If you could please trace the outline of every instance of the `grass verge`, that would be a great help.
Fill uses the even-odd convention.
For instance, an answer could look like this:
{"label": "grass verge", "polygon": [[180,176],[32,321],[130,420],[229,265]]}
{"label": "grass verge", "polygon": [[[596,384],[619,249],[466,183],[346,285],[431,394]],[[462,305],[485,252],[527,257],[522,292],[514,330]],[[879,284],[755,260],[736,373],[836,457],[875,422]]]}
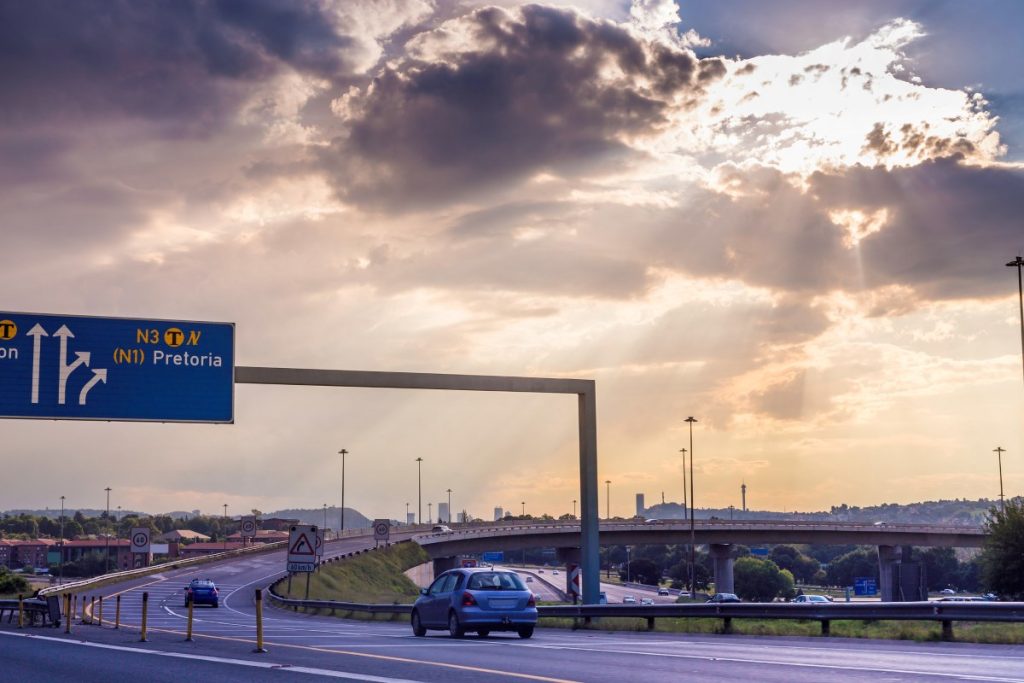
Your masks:
{"label": "grass verge", "polygon": [[[394,544],[385,550],[368,552],[324,566],[310,576],[309,598],[319,600],[335,600],[345,602],[384,604],[411,604],[419,595],[419,588],[404,574],[406,570],[431,560],[424,549],[414,542]],[[305,611],[318,614],[333,614],[337,616],[371,621],[406,620],[406,615],[373,614],[325,609],[310,609]],[[306,597],[305,580],[300,574],[293,578],[291,591],[287,590],[289,582],[283,581],[275,587],[275,592],[283,597],[302,599]]]}

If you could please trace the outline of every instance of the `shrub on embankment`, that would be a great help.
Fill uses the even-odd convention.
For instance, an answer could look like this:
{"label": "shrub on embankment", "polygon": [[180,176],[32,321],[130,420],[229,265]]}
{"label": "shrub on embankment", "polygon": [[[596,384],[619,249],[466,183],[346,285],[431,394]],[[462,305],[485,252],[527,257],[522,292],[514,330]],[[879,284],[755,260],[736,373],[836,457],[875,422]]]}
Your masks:
{"label": "shrub on embankment", "polygon": [[[431,560],[424,549],[413,541],[393,545],[383,550],[369,551],[325,565],[310,576],[309,599],[326,600],[359,603],[392,604],[412,603],[419,595],[418,587],[403,572]],[[291,592],[287,591],[288,583],[286,579],[275,587],[275,592],[283,597],[304,599],[306,580],[302,573],[293,576]]]}

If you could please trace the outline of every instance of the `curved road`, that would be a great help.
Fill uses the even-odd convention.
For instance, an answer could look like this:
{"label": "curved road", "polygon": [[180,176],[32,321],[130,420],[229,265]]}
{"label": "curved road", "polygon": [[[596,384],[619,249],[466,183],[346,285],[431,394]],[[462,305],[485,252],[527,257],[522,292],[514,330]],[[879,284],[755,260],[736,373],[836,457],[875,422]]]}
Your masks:
{"label": "curved road", "polygon": [[[582,681],[689,680],[799,683],[815,681],[913,681],[962,680],[1024,683],[1024,647],[949,643],[920,643],[819,638],[769,638],[628,632],[576,631],[541,627],[530,641],[506,634],[453,640],[438,632],[416,639],[404,622],[365,622],[301,614],[273,608],[265,609],[266,654],[253,653],[255,630],[253,588],[265,586],[282,573],[283,551],[187,570],[177,570],[104,589],[104,596],[122,595],[122,630],[75,624],[69,637],[59,629],[28,628],[20,631],[14,625],[0,624],[3,675],[11,680],[81,681],[104,680],[179,681],[203,677],[212,681],[258,681],[336,679],[395,683],[399,681]],[[221,590],[221,608],[196,608],[194,642],[184,642],[183,585],[196,576],[215,579]],[[149,643],[138,643],[139,609],[143,590],[150,592]],[[355,537],[328,544],[328,556],[374,545],[369,537]],[[105,600],[106,619],[113,617],[113,600]]]}

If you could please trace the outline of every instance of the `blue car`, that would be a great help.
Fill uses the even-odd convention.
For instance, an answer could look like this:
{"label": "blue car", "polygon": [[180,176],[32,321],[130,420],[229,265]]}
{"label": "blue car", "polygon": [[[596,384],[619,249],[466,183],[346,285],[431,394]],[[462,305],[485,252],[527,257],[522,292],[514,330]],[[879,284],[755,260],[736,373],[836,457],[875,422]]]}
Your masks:
{"label": "blue car", "polygon": [[188,606],[190,596],[194,605],[205,604],[211,605],[216,609],[219,605],[219,595],[215,584],[212,580],[194,579],[185,588],[185,607]]}
{"label": "blue car", "polygon": [[474,631],[481,637],[487,637],[491,631],[516,631],[521,638],[530,638],[533,634],[538,616],[535,596],[514,572],[482,568],[460,568],[447,571],[436,578],[429,588],[423,589],[412,610],[411,621],[413,632],[416,636],[424,636],[428,629],[447,630],[453,639],[463,637],[467,631]]}

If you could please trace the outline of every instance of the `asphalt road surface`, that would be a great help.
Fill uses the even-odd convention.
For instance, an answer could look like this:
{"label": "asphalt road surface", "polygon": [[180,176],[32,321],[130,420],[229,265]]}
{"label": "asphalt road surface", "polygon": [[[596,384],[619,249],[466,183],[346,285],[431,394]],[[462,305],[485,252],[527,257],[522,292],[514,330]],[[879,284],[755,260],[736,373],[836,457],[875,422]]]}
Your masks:
{"label": "asphalt road surface", "polygon": [[[585,631],[540,628],[529,641],[508,633],[454,640],[439,631],[417,639],[406,622],[364,622],[309,615],[273,608],[265,609],[265,654],[253,653],[255,634],[253,589],[265,586],[282,573],[283,553],[278,552],[188,571],[178,570],[103,589],[107,620],[113,615],[112,595],[122,595],[122,629],[74,624],[70,637],[58,629],[0,624],[0,679],[52,681],[262,681],[335,679],[395,683],[402,681],[600,681],[671,680],[806,683],[824,681],[915,681],[962,680],[1024,683],[1024,647],[951,643],[920,643],[829,638],[791,638]],[[221,590],[222,607],[195,609],[194,642],[184,642],[183,586],[195,576],[216,580]],[[150,592],[149,642],[140,644],[138,629],[141,592]],[[328,555],[372,545],[372,539],[355,538],[329,544]]]}

